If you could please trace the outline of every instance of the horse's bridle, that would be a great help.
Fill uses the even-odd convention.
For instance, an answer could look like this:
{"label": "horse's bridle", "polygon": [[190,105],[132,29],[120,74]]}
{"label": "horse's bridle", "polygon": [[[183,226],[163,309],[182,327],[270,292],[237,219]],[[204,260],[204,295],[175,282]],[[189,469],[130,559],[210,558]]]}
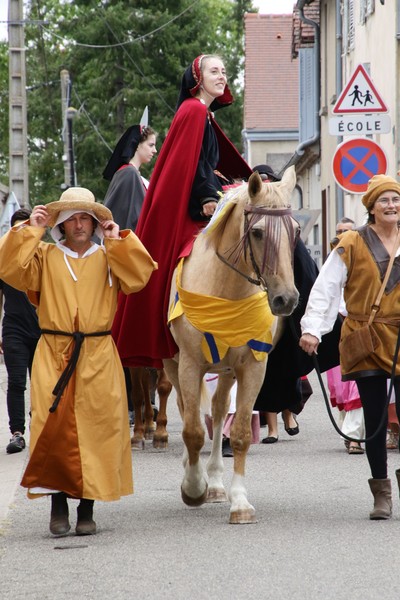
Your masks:
{"label": "horse's bridle", "polygon": [[[217,250],[216,253],[217,257],[226,265],[244,278],[249,282],[260,287],[263,291],[267,292],[267,285],[265,280],[255,259],[251,243],[250,230],[249,228],[246,235],[246,240],[248,245],[250,258],[252,266],[257,278],[253,278],[249,276],[227,260]],[[269,208],[261,206],[254,206],[248,203],[244,208],[245,223],[248,224],[248,214],[258,214],[264,216],[274,216],[281,217],[289,215],[290,217],[292,214],[292,210],[290,206],[283,208]],[[296,239],[293,235],[292,245],[294,250]]]}

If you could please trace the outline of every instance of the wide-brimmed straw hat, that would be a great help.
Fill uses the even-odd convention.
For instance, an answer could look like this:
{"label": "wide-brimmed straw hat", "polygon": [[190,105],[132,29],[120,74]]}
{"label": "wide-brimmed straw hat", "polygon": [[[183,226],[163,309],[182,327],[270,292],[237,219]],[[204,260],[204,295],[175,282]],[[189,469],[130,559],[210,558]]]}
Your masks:
{"label": "wide-brimmed straw hat", "polygon": [[86,188],[78,187],[70,187],[62,193],[59,200],[47,204],[46,207],[50,216],[50,227],[54,226],[61,211],[68,211],[73,210],[81,212],[89,211],[95,213],[94,214],[99,221],[112,220],[112,214],[110,210],[102,204],[96,201],[92,192]]}

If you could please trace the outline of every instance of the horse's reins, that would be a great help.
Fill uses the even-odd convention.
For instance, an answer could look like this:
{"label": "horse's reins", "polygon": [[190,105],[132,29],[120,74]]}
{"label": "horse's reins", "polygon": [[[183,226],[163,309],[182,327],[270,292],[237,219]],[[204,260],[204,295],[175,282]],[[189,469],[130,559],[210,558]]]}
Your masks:
{"label": "horse's reins", "polygon": [[[362,439],[358,439],[352,438],[343,433],[338,426],[332,413],[330,404],[323,381],[316,354],[313,352],[313,362],[321,388],[329,417],[336,431],[345,439],[350,442],[366,443],[374,439],[385,425],[387,417],[386,413],[390,402],[390,398],[393,390],[397,360],[400,352],[400,327],[394,355],[389,388],[386,403],[386,408],[382,415],[379,425],[374,433],[369,437]],[[263,291],[267,291],[266,281],[261,274],[259,267],[255,259],[251,243],[251,238],[247,234],[247,239],[251,264],[258,279],[249,276],[227,260],[216,250],[217,257],[227,266],[243,277],[252,284],[259,286]],[[246,205],[244,211],[246,222],[248,213],[261,214],[267,216],[277,216],[292,215],[291,206],[283,209]],[[288,318],[295,338],[299,339],[291,317]]]}
{"label": "horse's reins", "polygon": [[258,266],[255,262],[253,254],[250,249],[250,255],[252,262],[253,268],[257,275],[257,279],[251,277],[247,275],[228,261],[217,251],[216,252],[217,257],[227,266],[243,277],[249,282],[260,287],[263,291],[267,291],[266,283],[264,279],[260,273]]}
{"label": "horse's reins", "polygon": [[[267,292],[267,285],[265,280],[255,259],[250,237],[247,233],[247,241],[249,249],[249,254],[252,266],[257,278],[251,277],[239,269],[220,254],[217,249],[216,253],[217,257],[227,266],[243,277],[249,282],[260,287],[263,291]],[[292,215],[292,210],[290,206],[285,208],[268,208],[260,206],[254,206],[247,204],[244,209],[245,220],[247,224],[247,214],[260,214],[266,216],[277,216],[279,217],[287,215]]]}

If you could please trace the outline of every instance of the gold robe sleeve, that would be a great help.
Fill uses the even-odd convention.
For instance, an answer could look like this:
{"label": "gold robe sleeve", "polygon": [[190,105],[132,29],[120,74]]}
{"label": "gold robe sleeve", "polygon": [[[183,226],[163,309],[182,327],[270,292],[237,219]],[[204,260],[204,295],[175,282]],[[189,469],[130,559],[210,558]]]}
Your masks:
{"label": "gold robe sleeve", "polygon": [[113,274],[119,281],[122,291],[126,294],[137,292],[144,288],[148,282],[153,271],[159,268],[157,264],[152,258],[138,237],[131,230],[124,230],[120,232],[120,239],[106,238],[104,242],[106,250],[106,254],[109,265]]}
{"label": "gold robe sleeve", "polygon": [[41,264],[41,252],[39,247],[44,231],[42,227],[22,226],[19,225],[14,227],[0,239],[0,278],[13,287],[26,293],[30,289],[36,291],[40,290]]}

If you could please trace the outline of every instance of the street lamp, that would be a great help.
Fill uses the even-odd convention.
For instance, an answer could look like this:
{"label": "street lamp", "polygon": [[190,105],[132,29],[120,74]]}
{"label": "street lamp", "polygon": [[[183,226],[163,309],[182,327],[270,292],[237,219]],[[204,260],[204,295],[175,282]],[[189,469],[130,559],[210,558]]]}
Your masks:
{"label": "street lamp", "polygon": [[76,186],[76,182],[75,163],[74,159],[73,138],[72,123],[78,112],[74,107],[69,106],[66,111],[67,128],[68,136],[68,153],[70,180],[70,186]]}

